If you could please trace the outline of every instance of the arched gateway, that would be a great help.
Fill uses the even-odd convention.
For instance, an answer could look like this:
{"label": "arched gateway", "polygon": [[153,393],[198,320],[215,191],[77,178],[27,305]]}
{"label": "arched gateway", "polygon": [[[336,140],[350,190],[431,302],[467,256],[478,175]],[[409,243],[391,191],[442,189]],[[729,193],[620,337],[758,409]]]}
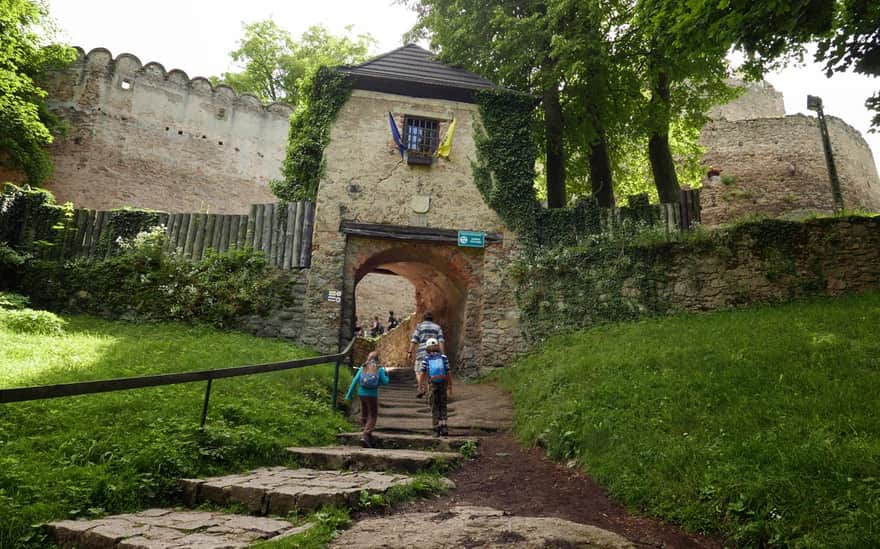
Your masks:
{"label": "arched gateway", "polygon": [[[476,157],[472,131],[480,118],[473,91],[494,85],[472,73],[438,63],[430,52],[410,44],[358,66],[342,68],[351,78],[353,92],[337,116],[324,157],[327,166],[318,189],[306,315],[311,343],[330,350],[353,335],[356,284],[371,271],[405,277],[415,288],[417,314],[430,309],[447,333],[447,347],[455,369],[468,373],[503,364],[525,347],[511,285],[505,281],[505,268],[517,245],[515,237],[485,203],[473,181],[471,162]],[[439,142],[452,131],[452,144],[448,158],[436,155]],[[464,242],[459,241],[462,230],[473,235]],[[392,127],[401,135],[398,141]]]}

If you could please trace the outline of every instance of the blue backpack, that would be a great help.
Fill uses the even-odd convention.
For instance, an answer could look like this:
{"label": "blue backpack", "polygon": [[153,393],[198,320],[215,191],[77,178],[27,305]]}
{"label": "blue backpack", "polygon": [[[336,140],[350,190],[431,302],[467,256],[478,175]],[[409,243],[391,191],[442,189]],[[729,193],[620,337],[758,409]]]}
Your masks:
{"label": "blue backpack", "polygon": [[380,383],[380,374],[379,376],[378,366],[375,366],[376,369],[372,371],[367,371],[367,365],[364,366],[361,372],[360,381],[360,386],[365,389],[374,389],[379,387]]}
{"label": "blue backpack", "polygon": [[427,371],[429,378],[432,383],[439,383],[447,381],[447,370],[442,356],[427,357],[428,367],[428,371]]}

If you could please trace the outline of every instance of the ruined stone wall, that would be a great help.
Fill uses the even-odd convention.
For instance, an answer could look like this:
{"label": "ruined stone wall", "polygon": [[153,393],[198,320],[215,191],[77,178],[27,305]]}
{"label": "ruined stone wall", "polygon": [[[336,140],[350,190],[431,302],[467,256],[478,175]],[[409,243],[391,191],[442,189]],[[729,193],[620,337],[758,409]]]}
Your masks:
{"label": "ruined stone wall", "polygon": [[59,202],[72,201],[79,207],[104,210],[123,206],[146,207],[172,212],[245,213],[250,204],[275,201],[268,187],[269,180],[279,177],[286,146],[291,106],[284,104],[263,105],[257,98],[247,94],[237,95],[229,86],[214,86],[202,77],[192,78],[180,70],[169,70],[154,62],[143,65],[137,57],[124,53],[114,58],[107,49],[98,48],[81,55],[73,67],[54,76],[47,84],[50,108],[68,121],[71,131],[51,147],[57,170],[47,185]]}
{"label": "ruined stone wall", "polygon": [[710,118],[716,120],[725,120],[732,121],[762,118],[781,118],[785,116],[785,111],[783,95],[768,83],[763,81],[755,82],[748,82],[738,79],[729,79],[726,83],[731,86],[742,88],[743,92],[740,96],[725,104],[713,107],[706,115]]}
{"label": "ruined stone wall", "polygon": [[[798,216],[814,212],[831,212],[833,205],[826,162],[816,117],[793,115],[782,118],[766,118],[734,121],[718,120],[711,122],[702,130],[700,142],[706,149],[704,164],[721,168],[724,181],[704,182],[701,194],[702,218],[705,224],[716,225],[754,214]],[[846,208],[880,211],[880,181],[871,151],[859,132],[839,119],[827,116],[832,145]]]}
{"label": "ruined stone wall", "polygon": [[413,359],[407,360],[407,351],[409,347],[412,334],[420,319],[414,315],[410,315],[396,328],[379,339],[376,348],[379,353],[382,364],[391,367],[413,367]]}
{"label": "ruined stone wall", "polygon": [[801,222],[774,220],[747,223],[711,232],[696,240],[624,248],[616,247],[605,257],[586,257],[577,252],[553,262],[537,262],[526,269],[527,276],[519,281],[518,296],[527,333],[534,342],[562,331],[588,327],[599,323],[629,320],[682,311],[712,311],[761,303],[781,303],[804,296],[829,295],[880,289],[880,217],[830,217]]}

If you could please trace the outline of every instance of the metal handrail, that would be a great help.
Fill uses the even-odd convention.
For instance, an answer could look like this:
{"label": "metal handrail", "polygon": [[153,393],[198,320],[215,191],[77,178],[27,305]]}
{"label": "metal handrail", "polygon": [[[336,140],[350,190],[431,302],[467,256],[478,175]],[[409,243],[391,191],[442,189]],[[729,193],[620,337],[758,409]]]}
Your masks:
{"label": "metal handrail", "polygon": [[343,351],[335,354],[303,359],[273,363],[179,373],[142,376],[27,387],[4,389],[0,389],[0,404],[7,403],[41,400],[70,396],[83,395],[202,381],[208,381],[200,425],[204,427],[207,413],[212,381],[216,379],[244,376],[299,368],[307,366],[335,362],[333,390],[331,406],[335,409],[340,363],[351,353],[355,339],[352,339]]}

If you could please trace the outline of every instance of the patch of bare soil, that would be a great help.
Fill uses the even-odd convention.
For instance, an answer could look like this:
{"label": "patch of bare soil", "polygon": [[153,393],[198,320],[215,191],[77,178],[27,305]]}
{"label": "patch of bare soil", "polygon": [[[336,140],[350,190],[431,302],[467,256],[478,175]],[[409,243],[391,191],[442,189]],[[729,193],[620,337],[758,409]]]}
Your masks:
{"label": "patch of bare soil", "polygon": [[551,461],[537,448],[526,449],[516,442],[508,432],[481,437],[479,459],[468,462],[459,470],[448,476],[458,486],[446,495],[435,499],[410,502],[401,506],[395,512],[418,511],[448,512],[453,505],[474,505],[490,507],[520,516],[535,516],[554,517],[599,527],[624,536],[640,547],[720,549],[725,546],[722,540],[690,534],[674,526],[655,519],[631,515],[624,507],[612,502],[603,488],[582,473]]}

